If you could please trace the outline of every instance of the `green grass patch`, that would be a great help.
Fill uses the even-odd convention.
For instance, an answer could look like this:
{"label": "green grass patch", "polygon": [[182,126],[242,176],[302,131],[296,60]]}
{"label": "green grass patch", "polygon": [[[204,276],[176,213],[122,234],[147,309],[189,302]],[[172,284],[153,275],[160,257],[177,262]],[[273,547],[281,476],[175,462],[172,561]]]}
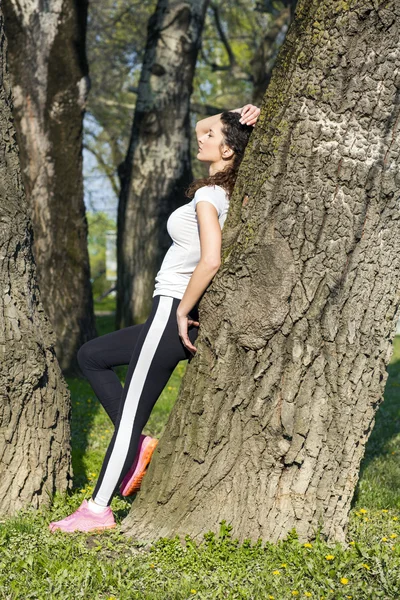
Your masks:
{"label": "green grass patch", "polygon": [[[105,311],[111,312],[115,312],[116,308],[116,298],[111,295],[107,296],[101,300],[94,300],[94,309],[96,313],[100,311],[102,312]],[[101,319],[103,317],[100,317],[100,321]]]}
{"label": "green grass patch", "polygon": [[[328,545],[318,537],[309,544],[300,544],[294,531],[278,544],[245,541],[242,545],[232,537],[230,525],[222,521],[219,532],[207,532],[201,544],[195,544],[188,535],[183,545],[177,538],[158,540],[149,550],[114,530],[99,535],[50,533],[47,524],[72,512],[85,497],[90,497],[112,432],[112,425],[86,380],[75,378],[68,379],[72,400],[72,434],[74,490],[65,496],[56,495],[49,509],[21,511],[16,517],[2,522],[0,529],[0,598],[9,600],[61,598],[65,600],[82,598],[104,600],[146,599],[157,600],[185,600],[189,598],[217,600],[251,599],[283,600],[297,598],[313,598],[321,600],[353,600],[400,599],[400,460],[400,338],[396,338],[385,394],[385,401],[378,412],[376,424],[368,444],[351,513],[347,545]],[[176,397],[188,361],[183,361],[178,365],[153,410],[144,432],[157,437],[161,435]],[[113,499],[112,506],[119,524],[131,508],[134,497],[126,499],[118,496]],[[99,334],[111,331],[114,325],[114,316],[97,317]],[[119,367],[116,371],[123,382],[127,367]]]}

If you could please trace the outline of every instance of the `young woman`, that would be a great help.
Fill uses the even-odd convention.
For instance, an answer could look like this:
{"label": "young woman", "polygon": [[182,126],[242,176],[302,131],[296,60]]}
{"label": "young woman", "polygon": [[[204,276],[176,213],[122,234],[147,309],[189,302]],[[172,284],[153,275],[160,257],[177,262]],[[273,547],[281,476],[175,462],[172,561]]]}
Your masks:
{"label": "young woman", "polygon": [[[94,339],[84,344],[77,353],[80,366],[115,427],[92,497],[89,501],[85,500],[73,514],[49,525],[51,531],[60,530],[68,532],[101,530],[115,527],[115,520],[109,505],[119,485],[124,496],[137,491],[157,441],[141,434],[154,405],[179,361],[191,358],[197,350],[194,345],[198,332],[198,302],[220,266],[221,232],[228,210],[230,196],[249,137],[260,113],[257,107],[247,103],[244,107],[203,119],[197,123],[198,159],[209,165],[209,177],[193,182],[186,192],[191,201],[175,210],[168,219],[167,230],[173,241],[156,276],[151,313],[145,323],[125,328]],[[112,367],[129,364],[124,389]]]}

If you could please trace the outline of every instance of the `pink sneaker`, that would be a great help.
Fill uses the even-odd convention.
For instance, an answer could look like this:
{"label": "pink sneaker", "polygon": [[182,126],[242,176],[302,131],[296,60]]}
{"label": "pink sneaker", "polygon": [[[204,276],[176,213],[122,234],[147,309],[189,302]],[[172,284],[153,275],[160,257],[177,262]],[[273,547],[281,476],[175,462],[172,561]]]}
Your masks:
{"label": "pink sneaker", "polygon": [[158,443],[157,439],[141,434],[139,442],[138,449],[135,459],[131,467],[121,483],[120,490],[122,496],[128,496],[138,491],[140,488],[142,480],[147,470],[147,467],[151,459],[154,450]]}
{"label": "pink sneaker", "polygon": [[100,531],[116,527],[115,518],[109,506],[107,510],[99,514],[93,512],[89,509],[86,498],[75,512],[63,519],[49,524],[49,528],[52,532],[59,530],[66,532],[74,532],[79,531],[83,532]]}

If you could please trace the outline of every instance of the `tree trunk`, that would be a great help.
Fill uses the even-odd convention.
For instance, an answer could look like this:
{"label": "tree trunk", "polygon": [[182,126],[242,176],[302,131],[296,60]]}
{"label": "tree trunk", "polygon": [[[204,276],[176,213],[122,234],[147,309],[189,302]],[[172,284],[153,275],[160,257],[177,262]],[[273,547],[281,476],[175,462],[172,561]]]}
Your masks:
{"label": "tree trunk", "polygon": [[252,97],[252,104],[260,106],[269,83],[278,52],[280,47],[284,41],[286,33],[292,19],[292,10],[296,2],[293,0],[285,4],[280,11],[273,11],[273,21],[271,18],[271,24],[256,50],[254,56],[251,60],[253,88]]}
{"label": "tree trunk", "polygon": [[242,165],[223,232],[222,266],[201,302],[198,352],[188,367],[180,393],[133,508],[124,523],[124,530],[139,539],[188,534],[199,542],[207,530],[218,530],[222,518],[233,524],[234,537],[276,541],[296,527],[301,541],[314,537],[320,524],[325,537],[343,541],[361,459],[383,391],[398,316],[400,268],[399,241],[399,167],[400,47],[398,43],[400,14],[399,2],[344,2],[337,0],[301,0],[283,47]]}
{"label": "tree trunk", "polygon": [[10,514],[23,507],[32,506],[37,507],[48,501],[49,497],[56,489],[62,492],[71,486],[71,465],[69,439],[70,435],[69,420],[70,405],[69,394],[54,353],[55,338],[41,302],[39,289],[36,280],[36,269],[31,249],[33,233],[23,188],[14,128],[11,115],[11,90],[8,79],[3,16],[0,11],[0,256],[0,470],[0,514]]}
{"label": "tree trunk", "polygon": [[77,367],[76,352],[83,343],[96,336],[87,245],[87,223],[83,198],[82,159],[82,121],[89,81],[85,54],[85,39],[87,8],[87,0],[78,3],[73,0],[53,0],[50,10],[36,0],[3,0],[6,29],[9,46],[9,61],[14,101],[14,111],[24,184],[33,221],[34,237],[33,251],[37,265],[38,280],[44,307],[57,337],[55,349],[61,368],[72,373]]}
{"label": "tree trunk", "polygon": [[190,158],[190,100],[194,72],[208,0],[189,0],[183,1],[159,0],[154,14],[149,20],[147,42],[141,75],[130,143],[124,167],[118,213],[118,237],[117,328],[141,322],[147,318],[150,310],[155,276],[171,241],[166,229],[166,222],[171,212],[187,201],[183,191],[192,181]]}

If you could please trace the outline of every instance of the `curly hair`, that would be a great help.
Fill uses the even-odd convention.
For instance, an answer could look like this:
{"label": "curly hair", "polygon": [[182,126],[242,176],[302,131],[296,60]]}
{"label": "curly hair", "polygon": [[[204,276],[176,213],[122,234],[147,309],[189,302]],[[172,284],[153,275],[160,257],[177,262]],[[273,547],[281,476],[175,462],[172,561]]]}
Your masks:
{"label": "curly hair", "polygon": [[241,115],[235,112],[226,111],[222,113],[220,118],[223,124],[222,130],[223,139],[223,143],[227,144],[234,152],[233,162],[222,170],[208,177],[196,179],[185,191],[186,197],[193,198],[194,194],[200,187],[210,185],[218,185],[224,188],[230,197],[232,193],[240,164],[243,158],[245,149],[254,127],[239,122]]}

